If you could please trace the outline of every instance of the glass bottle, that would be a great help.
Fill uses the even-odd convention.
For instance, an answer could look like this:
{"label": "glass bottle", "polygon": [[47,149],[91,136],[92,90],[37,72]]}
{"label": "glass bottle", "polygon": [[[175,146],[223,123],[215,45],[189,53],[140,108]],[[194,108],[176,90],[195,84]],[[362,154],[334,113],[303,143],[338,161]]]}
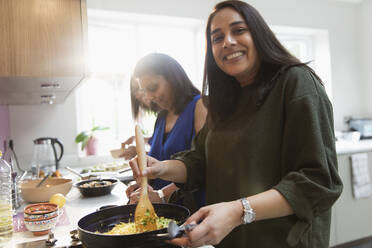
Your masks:
{"label": "glass bottle", "polygon": [[18,207],[19,207],[21,202],[20,199],[21,199],[20,194],[20,190],[18,187],[17,176],[20,172],[24,172],[25,171],[20,168],[16,154],[14,150],[13,140],[10,139],[7,143],[6,139],[4,142],[4,146],[5,150],[2,158],[9,164],[11,169],[12,185],[12,204],[14,212]]}
{"label": "glass bottle", "polygon": [[8,241],[13,233],[13,228],[12,207],[12,203],[11,192],[12,188],[11,167],[6,161],[2,159],[2,153],[0,150],[0,244]]}

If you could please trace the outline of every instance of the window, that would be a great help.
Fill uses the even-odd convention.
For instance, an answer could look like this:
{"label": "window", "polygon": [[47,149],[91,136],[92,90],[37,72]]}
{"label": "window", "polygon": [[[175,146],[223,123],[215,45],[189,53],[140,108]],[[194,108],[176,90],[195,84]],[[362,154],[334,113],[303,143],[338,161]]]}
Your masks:
{"label": "window", "polygon": [[332,90],[331,65],[328,33],[327,30],[304,28],[289,27],[283,26],[273,26],[272,29],[281,42],[289,51],[303,62],[310,62],[309,65],[320,77],[325,85],[325,89],[331,101],[332,101]]}
{"label": "window", "polygon": [[[76,92],[78,120],[78,130],[86,130],[91,128],[93,123],[104,126],[109,126],[110,130],[96,134],[99,141],[99,155],[107,155],[110,150],[120,147],[121,142],[133,135],[134,129],[131,111],[129,84],[131,74],[138,59],[151,52],[159,52],[168,54],[177,60],[184,68],[190,78],[197,87],[201,90],[204,59],[204,25],[202,21],[191,19],[168,17],[159,17],[88,10],[88,33],[90,70],[90,76]],[[151,136],[156,116],[149,115],[142,123],[146,133]]]}
{"label": "window", "polygon": [[[140,15],[92,10],[88,10],[88,25],[90,68],[90,76],[76,92],[77,100],[78,130],[86,130],[91,128],[93,123],[104,126],[109,126],[110,130],[97,134],[99,141],[99,155],[108,155],[110,150],[118,148],[123,141],[134,134],[134,130],[131,109],[129,86],[129,81],[131,74],[138,59],[151,52],[158,52],[165,53],[175,58],[184,68],[190,78],[197,87],[201,90],[204,65],[205,44],[204,29],[206,24],[199,20],[184,18]],[[309,65],[318,73],[325,83],[327,91],[331,99],[330,76],[330,61],[328,43],[328,33],[323,30],[317,30],[287,27],[276,27],[272,28],[280,41],[289,51],[303,62],[312,61]],[[147,134],[151,135],[156,116],[149,115],[144,120],[142,124]]]}
{"label": "window", "polygon": [[296,56],[299,60],[303,62],[307,62],[311,61],[311,58],[313,58],[312,45],[311,39],[305,36],[293,35],[283,35],[279,33],[277,37],[284,46],[290,51],[292,55]]}

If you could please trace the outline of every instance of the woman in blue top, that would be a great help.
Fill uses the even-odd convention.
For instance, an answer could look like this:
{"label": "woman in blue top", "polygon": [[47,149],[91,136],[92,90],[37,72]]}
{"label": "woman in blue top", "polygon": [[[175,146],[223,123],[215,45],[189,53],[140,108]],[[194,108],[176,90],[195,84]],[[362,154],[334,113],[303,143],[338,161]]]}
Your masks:
{"label": "woman in blue top", "polygon": [[[151,139],[151,148],[149,155],[160,160],[168,160],[174,153],[190,149],[192,140],[196,133],[201,129],[205,122],[207,112],[200,98],[200,92],[191,82],[181,65],[174,59],[167,55],[158,53],[152,53],[142,58],[137,64],[134,71],[134,77],[137,78],[139,87],[146,98],[157,105],[161,109],[158,113],[153,135]],[[191,211],[196,210],[205,204],[205,198],[203,189],[193,192],[181,192],[172,182],[156,179],[151,182],[152,188],[149,189],[150,195],[150,199],[154,202],[159,202],[168,200],[173,193],[171,201],[175,201],[188,207]],[[137,202],[140,190],[133,190],[138,186],[134,185],[127,188],[127,194],[129,196],[131,203]]]}

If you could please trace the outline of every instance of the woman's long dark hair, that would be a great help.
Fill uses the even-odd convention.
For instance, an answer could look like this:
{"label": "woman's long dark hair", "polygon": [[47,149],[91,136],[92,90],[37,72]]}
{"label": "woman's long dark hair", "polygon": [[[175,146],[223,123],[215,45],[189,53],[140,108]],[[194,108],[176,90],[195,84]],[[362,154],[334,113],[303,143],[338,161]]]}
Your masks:
{"label": "woman's long dark hair", "polygon": [[206,31],[206,40],[207,44],[204,73],[203,88],[203,97],[205,105],[208,106],[209,116],[208,120],[212,126],[227,119],[234,110],[241,88],[237,80],[233,77],[223,72],[217,65],[212,52],[211,35],[211,23],[216,13],[222,9],[227,8],[231,8],[237,11],[244,19],[248,27],[258,54],[261,63],[254,81],[257,87],[257,106],[261,105],[275,84],[275,78],[285,69],[295,65],[302,65],[306,66],[306,64],[301,62],[295,57],[288,52],[278,40],[265,21],[256,9],[250,5],[241,1],[233,0],[231,1],[225,1],[217,4],[208,19]]}
{"label": "woman's long dark hair", "polygon": [[178,114],[182,112],[186,106],[195,96],[200,94],[200,91],[194,86],[184,70],[180,64],[176,60],[169,56],[165,54],[157,53],[151,53],[140,59],[136,65],[134,72],[134,76],[137,78],[147,74],[162,75],[170,85],[172,92],[173,98],[173,102],[175,109],[175,113]]}

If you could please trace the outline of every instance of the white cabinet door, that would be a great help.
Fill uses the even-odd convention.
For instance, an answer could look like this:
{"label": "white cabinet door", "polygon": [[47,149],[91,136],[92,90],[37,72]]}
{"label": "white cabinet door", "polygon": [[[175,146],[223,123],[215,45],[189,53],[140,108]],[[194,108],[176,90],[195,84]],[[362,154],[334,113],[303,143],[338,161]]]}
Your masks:
{"label": "white cabinet door", "polygon": [[[342,155],[338,156],[338,164],[339,172],[343,182],[344,187],[341,196],[335,204],[333,208],[331,235],[331,241],[334,243],[330,245],[340,244],[367,237],[372,235],[372,197],[357,199],[353,197],[351,177],[351,169],[350,154],[348,155]],[[370,178],[372,178],[372,152],[368,152],[369,172]]]}

